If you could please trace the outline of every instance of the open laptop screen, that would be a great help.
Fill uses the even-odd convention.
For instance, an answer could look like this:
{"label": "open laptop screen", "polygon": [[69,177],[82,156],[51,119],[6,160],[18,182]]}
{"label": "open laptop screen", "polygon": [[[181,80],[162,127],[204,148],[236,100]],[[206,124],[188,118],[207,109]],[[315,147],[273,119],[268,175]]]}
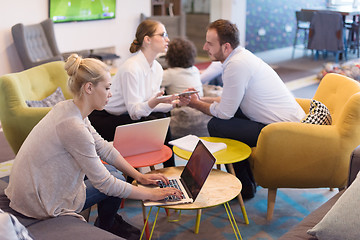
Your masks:
{"label": "open laptop screen", "polygon": [[214,156],[210,152],[200,140],[199,141],[196,147],[184,169],[181,175],[181,178],[185,183],[191,193],[193,200],[195,200],[201,189],[210,172],[213,167],[216,160]]}

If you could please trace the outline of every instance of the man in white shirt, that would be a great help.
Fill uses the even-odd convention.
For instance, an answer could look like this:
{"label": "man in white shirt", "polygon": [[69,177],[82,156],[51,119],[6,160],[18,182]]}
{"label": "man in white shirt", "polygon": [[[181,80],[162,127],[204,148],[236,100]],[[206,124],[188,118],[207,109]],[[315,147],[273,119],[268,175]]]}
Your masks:
{"label": "man in white shirt", "polygon": [[[299,121],[306,115],[291,93],[277,74],[271,67],[253,54],[239,45],[239,33],[236,25],[229,22],[230,21],[220,19],[210,24],[206,34],[206,41],[203,48],[208,54],[212,61],[221,61],[223,70],[222,74],[223,86],[223,92],[221,97],[213,98],[199,98],[193,95],[188,106],[195,108],[213,117],[208,124],[208,129],[211,136],[235,139],[245,143],[251,147],[256,146],[258,136],[263,127],[273,122],[292,121]],[[243,188],[242,192],[243,198],[252,198],[256,190],[256,186],[247,160],[234,164],[236,174],[243,184]]]}

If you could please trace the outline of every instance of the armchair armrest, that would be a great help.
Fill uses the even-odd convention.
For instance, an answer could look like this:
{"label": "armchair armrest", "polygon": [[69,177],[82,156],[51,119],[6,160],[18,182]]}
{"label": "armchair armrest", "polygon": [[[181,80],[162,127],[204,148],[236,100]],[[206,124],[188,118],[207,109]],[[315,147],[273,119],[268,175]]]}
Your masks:
{"label": "armchair armrest", "polygon": [[6,138],[14,152],[16,154],[21,147],[22,143],[35,125],[50,111],[51,107],[42,107],[44,108],[36,107],[19,107],[16,111],[12,112],[14,114],[2,120],[4,134]]}

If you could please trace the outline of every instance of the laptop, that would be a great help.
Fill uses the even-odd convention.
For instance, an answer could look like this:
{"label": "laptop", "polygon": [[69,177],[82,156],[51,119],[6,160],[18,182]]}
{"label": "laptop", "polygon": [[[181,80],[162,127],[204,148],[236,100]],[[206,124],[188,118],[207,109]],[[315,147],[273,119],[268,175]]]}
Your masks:
{"label": "laptop", "polygon": [[124,157],[126,157],[149,152],[161,150],[163,146],[169,126],[170,121],[170,117],[166,117],[168,118],[163,118],[135,123],[117,126],[115,132],[114,138],[113,145],[120,153]]}
{"label": "laptop", "polygon": [[[176,181],[184,195],[182,199],[166,199],[158,201],[143,201],[144,206],[155,206],[174,205],[187,203],[191,203],[195,201],[202,188],[214,165],[216,160],[215,158],[202,142],[199,140],[189,160],[183,170],[180,177],[174,178],[169,178],[169,181]],[[157,188],[162,186],[139,185],[140,187]]]}

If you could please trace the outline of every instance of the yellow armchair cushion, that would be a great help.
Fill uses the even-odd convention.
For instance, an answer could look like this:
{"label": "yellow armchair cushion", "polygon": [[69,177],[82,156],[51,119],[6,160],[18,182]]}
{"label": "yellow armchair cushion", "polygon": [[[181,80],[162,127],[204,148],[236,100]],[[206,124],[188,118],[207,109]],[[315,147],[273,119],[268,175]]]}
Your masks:
{"label": "yellow armchair cushion", "polygon": [[64,62],[60,61],[45,64],[17,73],[6,74],[6,75],[0,77],[0,119],[5,136],[13,150],[16,153],[31,130],[47,113],[51,108],[46,108],[28,107],[25,101],[28,100],[42,100],[50,95],[59,87],[60,87],[66,99],[73,98],[67,86],[68,75],[64,69]]}

